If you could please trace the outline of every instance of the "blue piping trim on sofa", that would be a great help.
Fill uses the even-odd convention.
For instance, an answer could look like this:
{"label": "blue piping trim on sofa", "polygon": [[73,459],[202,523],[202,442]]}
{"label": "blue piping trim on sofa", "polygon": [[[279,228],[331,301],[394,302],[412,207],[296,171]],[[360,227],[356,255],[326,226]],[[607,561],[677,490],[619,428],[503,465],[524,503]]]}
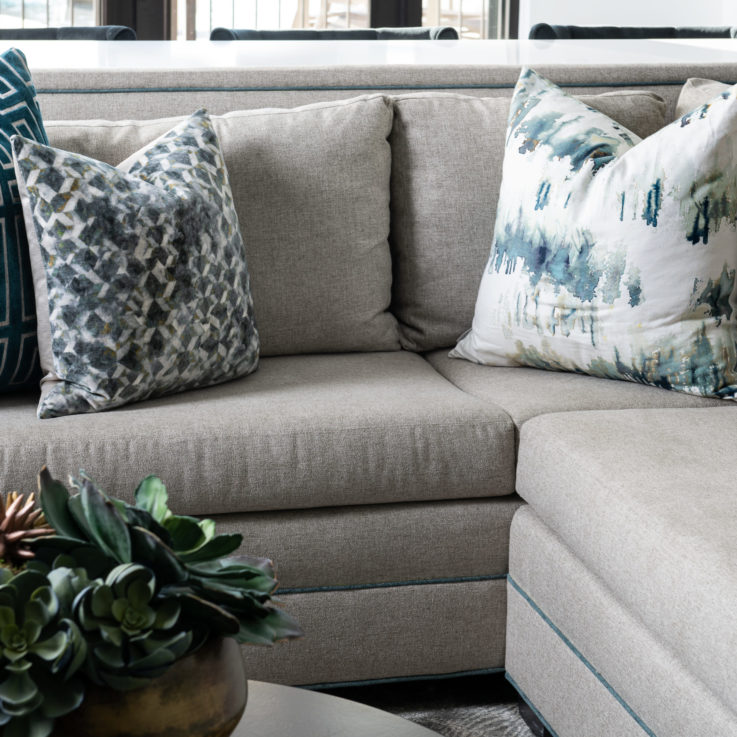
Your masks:
{"label": "blue piping trim on sofa", "polygon": [[554,737],[559,737],[555,731],[545,719],[514,679],[507,672],[505,675],[506,680],[514,687],[519,695],[526,703],[543,725],[548,732]]}
{"label": "blue piping trim on sofa", "polygon": [[507,578],[509,583],[526,601],[530,606],[573,653],[587,668],[625,710],[644,732],[650,737],[658,737],[632,709],[594,666],[585,657],[520,586],[510,574]]}
{"label": "blue piping trim on sofa", "polygon": [[397,582],[383,582],[367,584],[343,585],[331,585],[282,589],[278,590],[277,595],[284,595],[310,593],[388,588],[422,585],[480,582],[485,581],[506,579],[508,574],[492,574],[475,576],[412,580]]}
{"label": "blue piping trim on sofa", "polygon": [[[81,94],[152,93],[215,92],[280,92],[303,91],[358,91],[445,90],[470,89],[513,89],[516,83],[490,83],[476,84],[466,83],[464,84],[443,84],[421,85],[417,84],[395,85],[351,85],[317,86],[310,85],[300,86],[243,86],[221,87],[204,86],[180,87],[157,87],[137,88],[133,87],[109,88],[36,88],[37,94]],[[593,82],[562,82],[557,86],[572,88],[579,87],[602,88],[621,87],[682,86],[686,80],[678,81],[638,81],[615,83]]]}
{"label": "blue piping trim on sofa", "polygon": [[301,688],[309,690],[317,690],[347,687],[376,685],[427,680],[440,680],[472,676],[496,674],[506,672],[502,666],[495,668],[490,668],[462,671],[444,674],[432,674],[392,677],[364,680],[311,684],[299,686]]}

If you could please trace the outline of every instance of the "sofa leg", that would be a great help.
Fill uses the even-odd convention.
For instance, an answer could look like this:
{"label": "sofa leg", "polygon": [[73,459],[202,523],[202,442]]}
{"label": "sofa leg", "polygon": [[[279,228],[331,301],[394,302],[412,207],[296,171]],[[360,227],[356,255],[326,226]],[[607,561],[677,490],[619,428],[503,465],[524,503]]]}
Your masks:
{"label": "sofa leg", "polygon": [[518,704],[520,715],[527,725],[532,733],[533,737],[554,737],[547,729],[527,703],[522,699],[520,697]]}

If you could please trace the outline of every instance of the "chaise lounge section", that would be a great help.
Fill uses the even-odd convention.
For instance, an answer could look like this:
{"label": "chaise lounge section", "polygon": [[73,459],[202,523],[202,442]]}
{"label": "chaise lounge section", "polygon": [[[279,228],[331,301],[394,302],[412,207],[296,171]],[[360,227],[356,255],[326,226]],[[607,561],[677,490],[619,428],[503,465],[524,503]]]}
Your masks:
{"label": "chaise lounge section", "polygon": [[734,525],[737,511],[731,490],[737,466],[728,450],[737,438],[737,424],[731,408],[571,413],[539,417],[523,426],[516,486],[529,505],[514,519],[511,542],[507,668],[510,677],[560,734],[569,734],[581,722],[598,734],[737,735],[733,687],[735,635],[730,613],[734,611],[737,582],[732,558]]}

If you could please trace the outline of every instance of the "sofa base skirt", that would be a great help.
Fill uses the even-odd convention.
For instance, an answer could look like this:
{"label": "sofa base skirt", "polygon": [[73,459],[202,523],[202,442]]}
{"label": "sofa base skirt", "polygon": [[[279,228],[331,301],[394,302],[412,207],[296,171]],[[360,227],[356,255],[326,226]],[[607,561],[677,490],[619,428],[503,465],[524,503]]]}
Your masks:
{"label": "sofa base skirt", "polygon": [[691,737],[711,735],[737,737],[737,716],[698,680],[694,678],[668,649],[611,595],[607,588],[533,512],[526,506],[518,511],[512,524],[508,592],[506,667],[509,679],[552,734],[561,737],[592,735],[599,737]]}
{"label": "sofa base skirt", "polygon": [[323,686],[344,685],[369,681],[503,670],[505,641],[506,583],[504,575],[487,580],[455,583],[435,583],[290,594],[280,597],[286,608],[299,622],[305,634],[302,639],[268,648],[243,647],[247,678],[292,685]]}

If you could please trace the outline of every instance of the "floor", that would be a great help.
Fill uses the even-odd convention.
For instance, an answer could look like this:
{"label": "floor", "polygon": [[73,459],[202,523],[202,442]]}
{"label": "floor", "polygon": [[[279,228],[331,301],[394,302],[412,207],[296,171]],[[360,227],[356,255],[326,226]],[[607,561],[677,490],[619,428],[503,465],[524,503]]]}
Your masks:
{"label": "floor", "polygon": [[501,674],[449,679],[340,688],[329,691],[334,695],[367,704],[376,708],[391,712],[422,725],[445,737],[537,737],[527,726],[519,714],[517,694]]}

